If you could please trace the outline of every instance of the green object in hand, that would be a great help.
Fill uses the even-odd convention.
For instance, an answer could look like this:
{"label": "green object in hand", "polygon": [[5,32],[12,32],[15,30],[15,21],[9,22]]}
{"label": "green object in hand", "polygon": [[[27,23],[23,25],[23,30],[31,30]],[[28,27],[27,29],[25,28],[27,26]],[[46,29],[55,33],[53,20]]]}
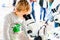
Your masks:
{"label": "green object in hand", "polygon": [[15,24],[13,27],[13,32],[15,33],[20,31],[21,24]]}

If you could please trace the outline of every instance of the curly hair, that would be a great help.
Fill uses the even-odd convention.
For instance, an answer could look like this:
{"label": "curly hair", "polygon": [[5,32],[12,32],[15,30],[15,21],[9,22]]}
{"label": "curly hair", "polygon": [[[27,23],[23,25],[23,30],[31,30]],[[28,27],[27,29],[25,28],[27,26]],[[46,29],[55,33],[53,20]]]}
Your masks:
{"label": "curly hair", "polygon": [[19,12],[21,11],[25,11],[26,12],[30,10],[30,6],[28,2],[25,0],[21,0],[17,3],[16,8]]}

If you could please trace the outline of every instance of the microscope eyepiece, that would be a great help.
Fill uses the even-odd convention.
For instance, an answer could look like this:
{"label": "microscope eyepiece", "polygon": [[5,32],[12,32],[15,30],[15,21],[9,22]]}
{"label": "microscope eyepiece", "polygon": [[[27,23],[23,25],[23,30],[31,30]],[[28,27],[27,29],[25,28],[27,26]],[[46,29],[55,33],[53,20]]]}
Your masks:
{"label": "microscope eyepiece", "polygon": [[31,18],[30,14],[26,15],[26,14],[22,16],[26,19],[25,20],[31,19]]}
{"label": "microscope eyepiece", "polygon": [[28,19],[32,19],[31,18],[30,14],[27,15]]}
{"label": "microscope eyepiece", "polygon": [[28,18],[26,14],[22,16],[26,19],[24,20],[28,20]]}

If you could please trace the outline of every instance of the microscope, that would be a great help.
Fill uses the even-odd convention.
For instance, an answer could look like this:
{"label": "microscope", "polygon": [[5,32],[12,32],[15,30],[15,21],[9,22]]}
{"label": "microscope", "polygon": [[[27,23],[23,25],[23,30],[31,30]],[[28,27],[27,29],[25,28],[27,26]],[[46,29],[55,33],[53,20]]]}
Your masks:
{"label": "microscope", "polygon": [[32,38],[34,40],[43,40],[43,38],[40,34],[40,31],[43,27],[44,29],[44,33],[45,35],[45,31],[46,25],[44,25],[41,27],[33,20],[30,14],[26,15],[23,15],[23,16],[25,19],[24,23],[27,27],[26,28],[26,32],[28,36],[29,34],[30,38]]}

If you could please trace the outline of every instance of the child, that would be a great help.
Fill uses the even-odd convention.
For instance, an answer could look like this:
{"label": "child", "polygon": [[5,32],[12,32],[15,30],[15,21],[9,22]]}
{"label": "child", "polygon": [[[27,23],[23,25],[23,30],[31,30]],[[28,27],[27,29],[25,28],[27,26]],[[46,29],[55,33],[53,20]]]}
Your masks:
{"label": "child", "polygon": [[[20,31],[20,27],[17,29],[16,25],[17,27],[17,25],[20,26],[22,26],[18,24],[24,22],[22,21],[26,19],[23,18],[23,15],[26,14],[26,15],[30,13],[31,9],[29,3],[25,0],[20,0],[15,7],[14,13],[13,11],[11,14],[10,14],[6,16],[4,26],[4,36],[5,40],[29,40],[29,37],[28,39],[24,32],[23,30],[25,29],[23,28],[24,29]],[[15,23],[15,28],[14,26]],[[15,30],[16,28],[17,30]]]}

